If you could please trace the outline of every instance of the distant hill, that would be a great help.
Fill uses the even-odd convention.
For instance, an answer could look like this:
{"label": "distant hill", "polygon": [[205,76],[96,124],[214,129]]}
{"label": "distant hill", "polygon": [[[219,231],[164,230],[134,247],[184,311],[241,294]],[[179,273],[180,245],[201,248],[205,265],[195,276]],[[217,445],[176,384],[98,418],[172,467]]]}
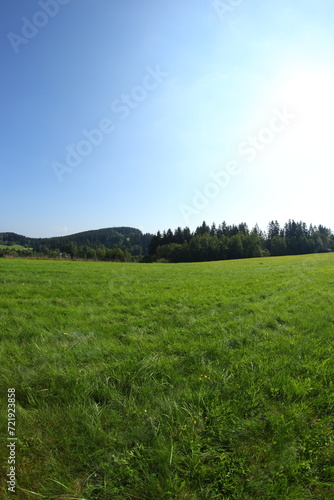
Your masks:
{"label": "distant hill", "polygon": [[69,235],[46,238],[34,238],[28,237],[11,232],[4,232],[0,233],[0,245],[20,245],[26,248],[31,248],[35,251],[40,252],[53,251],[58,250],[75,256],[79,249],[83,247],[95,250],[109,249],[114,250],[118,249],[129,252],[133,256],[148,254],[148,247],[153,235],[148,233],[144,234],[138,229],[130,227],[113,227],[101,229],[86,231]]}

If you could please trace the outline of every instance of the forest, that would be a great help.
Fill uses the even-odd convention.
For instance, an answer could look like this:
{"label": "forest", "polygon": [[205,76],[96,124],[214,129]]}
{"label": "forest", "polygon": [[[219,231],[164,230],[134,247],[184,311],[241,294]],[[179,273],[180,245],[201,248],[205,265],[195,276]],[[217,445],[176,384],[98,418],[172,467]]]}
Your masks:
{"label": "forest", "polygon": [[273,256],[294,255],[329,252],[334,251],[334,235],[330,229],[322,225],[308,225],[300,221],[290,220],[281,227],[277,221],[271,221],[265,232],[256,225],[251,230],[245,222],[235,225],[228,225],[225,221],[218,225],[213,223],[210,227],[205,221],[192,232],[188,227],[158,232],[153,235],[149,233],[143,234],[139,229],[128,227],[118,227],[87,231],[67,236],[47,238],[31,238],[13,233],[0,233],[0,257],[29,257],[96,260],[101,261],[144,262],[195,262]]}
{"label": "forest", "polygon": [[263,232],[257,225],[250,230],[245,222],[238,225],[228,225],[224,222],[218,226],[212,223],[211,227],[204,222],[192,234],[188,228],[183,229],[177,228],[174,232],[169,229],[161,234],[160,231],[152,237],[149,247],[149,254],[152,260],[158,261],[181,262],[193,262],[273,256],[293,255],[334,251],[334,236],[330,229],[320,225],[307,227],[306,223],[289,220],[282,228],[277,221],[271,221],[268,225],[267,231]]}
{"label": "forest", "polygon": [[140,261],[144,255],[148,254],[148,247],[152,237],[152,234],[143,234],[139,229],[128,227],[114,227],[82,232],[70,235],[48,238],[31,238],[13,233],[0,233],[0,256],[8,256],[58,258],[84,259],[93,260],[130,261]]}

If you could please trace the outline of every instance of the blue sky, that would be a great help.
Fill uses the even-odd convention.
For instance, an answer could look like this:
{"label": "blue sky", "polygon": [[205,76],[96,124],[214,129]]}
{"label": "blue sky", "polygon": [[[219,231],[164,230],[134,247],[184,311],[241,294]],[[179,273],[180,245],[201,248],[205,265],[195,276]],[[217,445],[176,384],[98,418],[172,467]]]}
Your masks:
{"label": "blue sky", "polygon": [[330,0],[239,0],[171,0],[158,2],[151,0],[3,0],[0,21],[2,73],[0,84],[2,117],[1,126],[1,170],[0,231],[11,231],[34,237],[47,237],[112,226],[133,226],[147,232],[189,226],[192,230],[204,220],[210,224],[246,222],[251,228],[257,223],[264,230],[270,220],[276,219],[282,224],[290,218],[334,228],[332,203],[333,193],[334,37],[334,3]]}

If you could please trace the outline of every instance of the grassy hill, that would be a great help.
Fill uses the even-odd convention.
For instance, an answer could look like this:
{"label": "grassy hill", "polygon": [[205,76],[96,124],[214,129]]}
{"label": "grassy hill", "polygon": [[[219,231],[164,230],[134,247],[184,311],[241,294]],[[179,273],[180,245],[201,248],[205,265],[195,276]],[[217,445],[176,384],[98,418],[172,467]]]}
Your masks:
{"label": "grassy hill", "polygon": [[[139,264],[6,260],[0,260],[0,326],[2,335],[1,408],[7,408],[7,388],[16,389],[17,493],[19,498],[108,500],[135,499],[212,499],[237,500],[270,499],[334,499],[334,312],[334,253],[299,256],[188,264]],[[2,498],[11,499],[4,474],[1,484]],[[1,415],[4,443],[7,437],[7,415],[4,410]],[[1,446],[1,462],[6,473],[8,448]]]}
{"label": "grassy hill", "polygon": [[0,244],[0,249],[11,250],[27,250],[27,247],[25,247],[21,245],[16,244],[12,245],[6,245]]}

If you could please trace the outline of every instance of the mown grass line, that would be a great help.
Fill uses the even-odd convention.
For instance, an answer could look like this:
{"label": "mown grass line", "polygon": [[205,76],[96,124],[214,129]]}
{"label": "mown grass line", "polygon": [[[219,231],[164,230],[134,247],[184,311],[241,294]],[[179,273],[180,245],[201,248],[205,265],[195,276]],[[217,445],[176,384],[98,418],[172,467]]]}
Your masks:
{"label": "mown grass line", "polygon": [[[19,498],[39,498],[131,499],[322,499],[334,498],[334,436],[333,432],[334,380],[333,342],[334,332],[334,254],[187,264],[132,264],[15,260],[0,260],[1,398],[6,409],[6,387],[15,387],[17,400],[18,473]],[[1,444],[1,465],[6,472],[6,448]],[[3,479],[2,484],[3,498],[12,498]],[[6,439],[6,411],[1,416],[3,434]]]}

